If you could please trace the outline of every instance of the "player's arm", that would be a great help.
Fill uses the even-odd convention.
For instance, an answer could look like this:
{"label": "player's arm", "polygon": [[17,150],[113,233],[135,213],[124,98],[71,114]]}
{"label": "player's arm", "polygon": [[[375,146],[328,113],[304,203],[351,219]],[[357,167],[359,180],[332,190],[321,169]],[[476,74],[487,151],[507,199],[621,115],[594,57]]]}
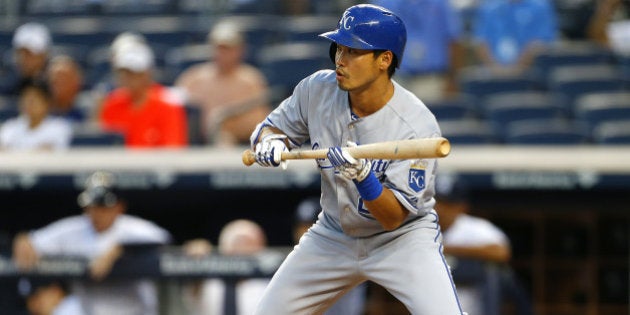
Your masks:
{"label": "player's arm", "polygon": [[[370,212],[386,230],[393,230],[399,227],[410,212],[402,206],[392,191],[382,185],[371,169],[371,162],[366,159],[354,159],[345,148],[337,147],[330,147],[328,154],[328,158],[331,163],[340,174],[349,179],[353,180],[366,207]],[[349,146],[355,146],[355,143],[349,142]]]}
{"label": "player's arm", "polygon": [[29,235],[26,233],[20,233],[14,238],[13,245],[13,253],[12,257],[15,265],[20,269],[27,269],[31,268],[35,265],[39,258],[39,256],[36,251],[31,240]]}
{"label": "player's arm", "polygon": [[489,245],[469,246],[449,246],[445,245],[443,250],[445,255],[449,255],[457,257],[462,257],[482,260],[501,263],[510,261],[511,255],[511,250],[509,246],[502,244],[487,244]]}

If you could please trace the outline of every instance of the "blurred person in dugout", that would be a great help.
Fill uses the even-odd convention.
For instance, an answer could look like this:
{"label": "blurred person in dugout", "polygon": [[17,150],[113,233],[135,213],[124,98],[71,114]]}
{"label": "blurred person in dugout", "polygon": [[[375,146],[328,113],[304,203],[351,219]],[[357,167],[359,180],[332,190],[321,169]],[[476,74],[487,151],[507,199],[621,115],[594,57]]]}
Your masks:
{"label": "blurred person in dugout", "polygon": [[45,25],[38,23],[30,22],[20,26],[15,30],[12,42],[15,66],[14,71],[9,77],[4,79],[10,81],[0,85],[3,86],[2,90],[2,94],[18,96],[25,85],[34,81],[40,81],[45,79],[45,70],[48,62],[50,50],[52,46],[52,38],[49,30]]}
{"label": "blurred person in dugout", "polygon": [[31,315],[88,315],[84,310],[79,299],[76,295],[72,294],[69,286],[66,280],[53,277],[39,278],[29,277],[23,277],[18,280],[18,285],[17,289],[20,296],[24,298],[26,311]]}
{"label": "blurred person in dugout", "polygon": [[587,27],[587,35],[590,40],[612,50],[616,54],[630,56],[630,1],[626,0],[598,0],[595,11]]}
{"label": "blurred person in dugout", "polygon": [[[453,277],[462,307],[468,310],[468,315],[501,315],[501,306],[504,301],[511,300],[518,309],[518,314],[525,315],[532,314],[530,302],[508,265],[511,257],[511,251],[510,242],[506,234],[498,227],[488,220],[471,214],[470,188],[463,179],[447,174],[437,176],[435,187],[436,209],[443,234],[443,252],[453,269]],[[478,280],[469,281],[474,278]]]}
{"label": "blurred person in dugout", "polygon": [[118,48],[113,56],[113,64],[120,87],[109,93],[104,100],[100,114],[100,122],[104,130],[118,132],[124,134],[126,146],[132,148],[183,147],[187,145],[187,124],[185,110],[178,97],[164,86],[153,80],[154,54],[148,45],[137,42],[128,42]]}
{"label": "blurred person in dugout", "polygon": [[45,83],[38,81],[34,81],[25,84],[19,97],[19,116],[10,119],[4,122],[0,127],[0,150],[7,150],[16,151],[20,150],[37,151],[54,151],[67,149],[70,145],[72,137],[72,126],[66,119],[50,116],[51,95],[49,90]]}
{"label": "blurred person in dugout", "polygon": [[[239,280],[209,279],[194,283],[187,287],[184,293],[183,299],[186,308],[191,315],[244,315],[253,314],[259,300],[270,279],[260,278],[252,278]],[[264,230],[254,221],[242,219],[237,219],[226,224],[222,229],[219,236],[217,249],[220,255],[235,256],[257,255],[267,248],[267,240]],[[206,239],[194,239],[183,245],[186,254],[195,257],[211,254],[212,246]]]}
{"label": "blurred person in dugout", "polygon": [[536,56],[557,40],[558,29],[556,13],[550,0],[494,0],[492,1],[481,1],[477,9],[472,26],[472,35],[473,47],[480,64],[493,74],[518,75],[530,70]]}
{"label": "blurred person in dugout", "polygon": [[79,95],[83,85],[83,73],[81,67],[71,56],[65,55],[60,55],[52,58],[47,68],[46,77],[51,92],[52,102],[50,111],[52,115],[67,119],[71,122],[76,123],[81,123],[85,121],[86,116],[83,107],[91,105],[86,104],[82,104]]}
{"label": "blurred person in dugout", "polygon": [[465,65],[465,55],[462,41],[463,33],[462,21],[458,11],[452,6],[451,1],[437,0],[372,0],[371,3],[387,8],[399,16],[404,22],[407,27],[407,43],[404,50],[404,56],[400,69],[396,74],[398,80],[420,98],[427,101],[444,99],[458,92],[457,75],[458,71]]}
{"label": "blurred person in dugout", "polygon": [[158,315],[157,285],[150,279],[108,279],[107,277],[116,261],[123,255],[125,246],[148,244],[168,244],[171,239],[170,233],[150,221],[134,216],[126,214],[127,204],[116,187],[113,174],[105,172],[96,172],[88,178],[85,189],[78,197],[78,204],[83,210],[83,214],[63,218],[46,226],[32,231],[19,233],[13,240],[13,261],[19,270],[28,270],[34,266],[41,257],[52,256],[63,256],[82,257],[89,261],[88,273],[92,280],[74,280],[71,284],[71,290],[79,299],[86,313],[91,315],[132,314]]}
{"label": "blurred person in dugout", "polygon": [[[323,215],[319,196],[307,198],[301,201],[296,208],[293,227],[293,239],[295,244],[298,244],[300,239],[310,228],[317,220],[319,215]],[[363,283],[350,291],[337,300],[323,315],[360,315],[364,314],[367,290],[368,283]]]}
{"label": "blurred person in dugout", "polygon": [[240,145],[249,143],[249,137],[259,121],[265,118],[271,109],[268,103],[269,90],[266,79],[260,70],[244,62],[246,50],[246,43],[243,35],[235,22],[228,20],[223,20],[214,25],[208,36],[210,47],[208,53],[212,60],[191,67],[183,72],[176,80],[175,85],[183,90],[187,97],[187,103],[191,106],[199,106],[202,114],[201,133],[205,138],[206,143],[220,145]]}

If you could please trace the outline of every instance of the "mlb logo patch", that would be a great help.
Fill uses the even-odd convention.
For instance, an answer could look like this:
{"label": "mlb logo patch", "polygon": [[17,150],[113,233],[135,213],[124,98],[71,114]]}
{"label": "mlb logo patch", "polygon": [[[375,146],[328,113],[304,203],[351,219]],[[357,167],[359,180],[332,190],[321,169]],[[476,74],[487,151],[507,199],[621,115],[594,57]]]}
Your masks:
{"label": "mlb logo patch", "polygon": [[418,192],[425,188],[425,167],[421,165],[412,165],[409,171],[409,178],[408,180],[409,186],[413,191]]}

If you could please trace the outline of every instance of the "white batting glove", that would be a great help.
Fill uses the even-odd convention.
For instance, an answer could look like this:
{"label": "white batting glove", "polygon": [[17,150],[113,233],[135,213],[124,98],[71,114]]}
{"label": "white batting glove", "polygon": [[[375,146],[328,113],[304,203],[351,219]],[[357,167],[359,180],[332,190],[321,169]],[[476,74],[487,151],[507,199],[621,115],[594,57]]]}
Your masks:
{"label": "white batting glove", "polygon": [[[348,149],[337,146],[329,148],[327,155],[328,159],[336,170],[345,177],[351,180],[355,180],[359,182],[363,181],[371,172],[371,162],[366,159],[356,159],[346,150]],[[348,141],[348,147],[358,146],[355,142]]]}
{"label": "white batting glove", "polygon": [[255,160],[259,165],[267,167],[271,166],[276,167],[282,165],[283,168],[286,168],[286,161],[282,161],[281,156],[281,152],[289,151],[285,143],[286,135],[274,134],[270,134],[265,136],[256,144],[255,151]]}

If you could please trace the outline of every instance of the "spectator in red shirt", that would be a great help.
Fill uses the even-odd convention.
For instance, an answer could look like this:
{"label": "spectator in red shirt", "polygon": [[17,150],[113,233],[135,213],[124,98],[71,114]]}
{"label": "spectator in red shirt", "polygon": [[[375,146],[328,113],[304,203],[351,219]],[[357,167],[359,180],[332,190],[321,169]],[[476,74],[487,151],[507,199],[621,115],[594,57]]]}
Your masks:
{"label": "spectator in red shirt", "polygon": [[99,119],[106,130],[120,132],[125,136],[125,142],[128,147],[140,148],[155,147],[182,147],[187,145],[187,131],[185,111],[182,105],[172,93],[165,87],[155,82],[152,76],[152,72],[154,64],[154,55],[150,48],[145,44],[133,42],[121,47],[113,59],[113,63],[120,87],[114,90],[106,97]]}

